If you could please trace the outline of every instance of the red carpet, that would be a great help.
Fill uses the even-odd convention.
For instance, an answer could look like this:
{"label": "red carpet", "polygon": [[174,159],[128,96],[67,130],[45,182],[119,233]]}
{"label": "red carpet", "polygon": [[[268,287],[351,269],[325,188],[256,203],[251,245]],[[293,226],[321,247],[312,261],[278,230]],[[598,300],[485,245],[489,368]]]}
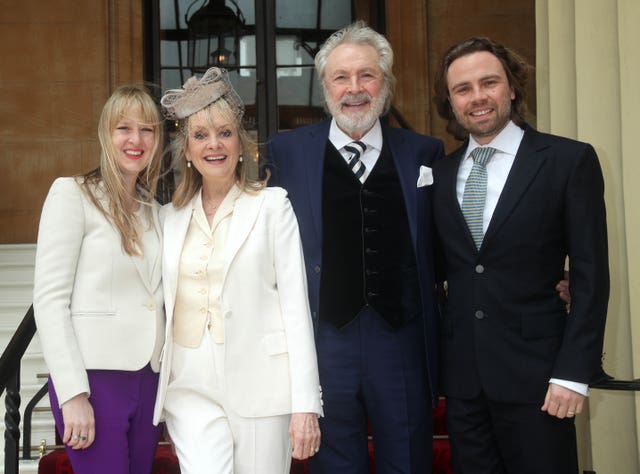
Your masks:
{"label": "red carpet", "polygon": [[[451,465],[451,459],[446,429],[444,400],[441,400],[439,407],[433,411],[434,416],[433,465],[433,474],[454,474]],[[60,449],[47,454],[40,461],[37,474],[74,474],[64,449]],[[157,448],[152,474],[181,474],[176,457],[172,453],[170,446],[162,445]],[[293,460],[290,474],[309,474],[309,469],[307,462]],[[373,444],[370,440],[369,447],[370,470],[371,474],[375,474]]]}

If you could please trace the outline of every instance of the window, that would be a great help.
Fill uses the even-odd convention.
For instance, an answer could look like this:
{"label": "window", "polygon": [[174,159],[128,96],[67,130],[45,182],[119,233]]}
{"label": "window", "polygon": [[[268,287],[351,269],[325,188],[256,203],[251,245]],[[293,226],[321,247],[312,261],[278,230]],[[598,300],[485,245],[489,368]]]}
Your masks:
{"label": "window", "polygon": [[[190,58],[191,47],[198,41],[200,57],[209,57],[228,69],[231,81],[245,103],[245,125],[259,143],[264,145],[270,136],[280,130],[293,128],[320,120],[325,116],[320,89],[315,73],[313,58],[319,47],[330,34],[358,18],[369,20],[369,24],[380,32],[385,30],[380,27],[385,0],[146,0],[144,4],[146,52],[145,79],[159,86],[158,94],[172,88],[179,88],[193,73],[202,73],[205,69],[196,67],[195,54]],[[209,36],[194,38],[193,17],[198,14],[209,15],[209,22],[204,30]],[[221,25],[229,28],[221,32]],[[165,201],[168,194],[163,190]]]}

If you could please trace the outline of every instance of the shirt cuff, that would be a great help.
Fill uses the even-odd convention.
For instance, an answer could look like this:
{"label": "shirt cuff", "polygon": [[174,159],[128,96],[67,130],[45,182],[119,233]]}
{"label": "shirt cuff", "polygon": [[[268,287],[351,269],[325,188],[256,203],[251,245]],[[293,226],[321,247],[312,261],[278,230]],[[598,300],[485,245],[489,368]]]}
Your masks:
{"label": "shirt cuff", "polygon": [[586,397],[588,397],[590,392],[589,393],[589,388],[587,384],[579,383],[561,379],[551,378],[549,382],[569,389],[576,392],[581,394]]}

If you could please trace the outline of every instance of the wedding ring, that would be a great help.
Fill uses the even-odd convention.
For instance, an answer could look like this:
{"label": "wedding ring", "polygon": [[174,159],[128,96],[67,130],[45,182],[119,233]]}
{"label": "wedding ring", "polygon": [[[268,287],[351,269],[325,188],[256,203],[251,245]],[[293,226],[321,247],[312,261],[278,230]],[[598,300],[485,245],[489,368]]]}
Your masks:
{"label": "wedding ring", "polygon": [[319,452],[319,447],[316,447],[315,449],[314,447],[314,451],[315,453]]}
{"label": "wedding ring", "polygon": [[72,437],[72,441],[77,441],[79,439],[77,435],[75,435]]}
{"label": "wedding ring", "polygon": [[575,415],[575,412],[569,411],[567,413],[568,417],[569,415],[570,417]]}

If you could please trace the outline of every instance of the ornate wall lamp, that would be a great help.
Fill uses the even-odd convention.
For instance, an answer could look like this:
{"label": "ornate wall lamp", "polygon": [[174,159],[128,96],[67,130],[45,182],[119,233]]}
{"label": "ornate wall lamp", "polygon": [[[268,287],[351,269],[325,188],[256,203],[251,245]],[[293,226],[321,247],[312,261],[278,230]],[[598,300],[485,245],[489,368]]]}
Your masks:
{"label": "ornate wall lamp", "polygon": [[234,0],[228,0],[235,7],[235,11],[225,4],[225,0],[210,0],[189,17],[189,12],[197,0],[188,7],[185,17],[188,30],[187,65],[195,73],[204,73],[209,67],[216,66],[231,70],[240,66],[239,53],[239,40],[246,30],[246,21],[240,9]]}

